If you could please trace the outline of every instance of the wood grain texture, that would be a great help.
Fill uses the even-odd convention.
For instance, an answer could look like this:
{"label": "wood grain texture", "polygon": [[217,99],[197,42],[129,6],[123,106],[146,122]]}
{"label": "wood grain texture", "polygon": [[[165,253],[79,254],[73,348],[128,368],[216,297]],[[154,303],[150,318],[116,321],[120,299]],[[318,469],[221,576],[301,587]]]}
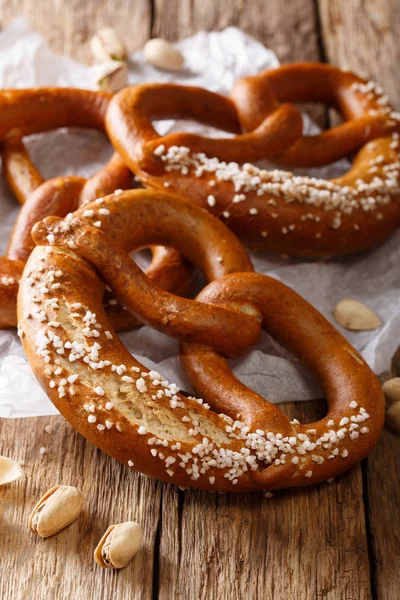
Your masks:
{"label": "wood grain texture", "polygon": [[[43,600],[112,598],[116,600],[150,600],[152,596],[154,559],[161,500],[161,484],[124,467],[89,444],[60,417],[40,417],[42,418],[0,420],[0,454],[25,461],[24,470],[25,476],[16,482],[0,489],[0,503],[3,513],[0,522],[0,599],[5,600]],[[85,497],[85,509],[77,521],[57,535],[47,539],[41,539],[29,531],[28,518],[35,504],[44,493],[56,484],[72,485],[80,488]],[[143,548],[134,560],[122,571],[103,570],[93,561],[93,551],[109,524],[133,520],[143,524],[144,534]],[[52,425],[52,435],[45,431],[45,425]],[[46,448],[46,454],[40,456],[40,447]]]}
{"label": "wood grain texture", "polygon": [[[318,43],[317,26],[317,17],[313,0],[299,0],[287,2],[280,0],[232,0],[225,2],[194,0],[154,0],[154,16],[152,30],[152,37],[162,37],[174,41],[195,33],[200,30],[218,31],[230,26],[239,27],[276,53],[281,63],[299,61],[320,61],[322,57]],[[326,110],[322,107],[311,105],[304,105],[306,111],[322,128],[326,123]]]}
{"label": "wood grain texture", "polygon": [[[167,504],[163,503],[163,516],[160,552],[159,598],[165,600],[170,598],[216,600],[263,598],[267,600],[284,600],[291,598],[302,600],[321,598],[336,600],[343,598],[354,600],[371,598],[369,565],[362,497],[362,481],[360,468],[358,467],[331,484],[278,493],[267,499],[262,494],[242,495],[223,495],[192,491],[179,492],[180,503],[171,502],[169,493]],[[305,421],[315,416],[315,403],[286,406],[288,413]]]}
{"label": "wood grain texture", "polygon": [[320,13],[323,43],[327,58],[331,63],[341,67],[348,67],[356,73],[368,79],[373,79],[379,82],[388,94],[392,102],[396,107],[400,107],[400,92],[398,66],[400,61],[400,45],[399,41],[400,21],[400,8],[398,0],[323,0],[319,0],[318,4]]}
{"label": "wood grain texture", "polygon": [[[0,498],[3,514],[0,524],[0,569],[9,575],[0,578],[0,598],[7,599],[32,598],[36,600],[111,597],[117,600],[161,598],[223,600],[261,597],[276,600],[298,597],[305,600],[322,597],[332,600],[343,598],[362,600],[370,598],[368,553],[362,498],[361,472],[359,467],[330,484],[279,493],[267,500],[263,494],[243,495],[221,495],[188,490],[183,492],[172,486],[157,483],[120,465],[90,445],[60,417],[0,421],[0,454],[25,460],[25,478],[0,490]],[[85,513],[75,523],[53,538],[41,540],[28,531],[28,517],[36,501],[48,489],[58,483],[78,486],[86,497]],[[119,572],[101,570],[93,561],[92,553],[107,525],[131,519],[137,520],[144,529],[144,548],[126,569]],[[287,413],[308,422],[315,417],[319,402],[285,406]],[[51,436],[43,429],[49,424],[54,428]],[[38,450],[46,447],[46,453],[42,458]],[[21,563],[25,574],[21,579]]]}
{"label": "wood grain texture", "polygon": [[377,599],[382,600],[390,600],[399,597],[400,591],[400,487],[399,483],[400,461],[400,434],[386,429],[378,445],[366,462],[364,474],[367,494],[367,519],[370,538],[372,575]]}
{"label": "wood grain texture", "polygon": [[216,31],[221,30],[229,26],[239,27],[276,52],[281,62],[291,62],[295,60],[318,60],[319,55],[317,46],[316,19],[313,0],[298,0],[284,3],[280,0],[272,0],[264,1],[232,0],[228,2],[173,0],[155,0],[154,21],[152,32],[152,37],[165,37],[171,40],[177,40],[192,34],[202,29]]}

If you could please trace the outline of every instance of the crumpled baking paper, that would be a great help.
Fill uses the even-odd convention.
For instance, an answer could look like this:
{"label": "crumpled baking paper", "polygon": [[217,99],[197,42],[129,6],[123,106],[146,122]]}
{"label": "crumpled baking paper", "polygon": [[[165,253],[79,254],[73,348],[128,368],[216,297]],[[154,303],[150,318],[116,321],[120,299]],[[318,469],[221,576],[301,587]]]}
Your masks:
{"label": "crumpled baking paper", "polygon": [[[383,245],[373,250],[352,257],[329,260],[287,260],[274,256],[252,255],[256,270],[274,277],[288,284],[324,314],[350,341],[361,353],[376,373],[387,369],[400,340],[400,305],[398,301],[400,289],[400,231]],[[233,27],[218,33],[201,32],[176,44],[185,57],[185,69],[179,73],[162,72],[147,64],[141,52],[134,53],[130,59],[129,83],[174,81],[179,83],[203,86],[222,93],[228,93],[236,79],[279,65],[275,54],[247,35]],[[92,88],[97,67],[88,67],[53,53],[39,34],[31,31],[23,19],[18,19],[0,34],[0,84],[3,88],[45,85],[73,86]],[[322,391],[309,372],[264,333],[261,343],[249,353],[231,362],[235,374],[246,384],[271,401],[302,400],[320,396]],[[76,130],[62,130],[30,137],[27,144],[32,157],[46,179],[61,174],[91,175],[105,163],[111,154],[111,147],[100,132]],[[0,416],[11,417],[51,414],[57,412],[33,378],[18,338],[13,331],[0,331]],[[186,391],[192,391],[179,364],[177,342],[147,327],[121,336],[130,351],[146,365],[159,371]],[[336,303],[344,297],[351,297],[363,301],[380,315],[383,326],[372,332],[351,332],[341,329],[333,320],[332,311]],[[0,177],[0,251],[4,251],[18,208],[2,177]],[[316,176],[335,177],[350,167],[346,160],[313,172]],[[158,124],[160,134],[183,126],[169,121]],[[319,131],[305,116],[305,129],[308,133]],[[193,130],[202,130],[198,125]]]}

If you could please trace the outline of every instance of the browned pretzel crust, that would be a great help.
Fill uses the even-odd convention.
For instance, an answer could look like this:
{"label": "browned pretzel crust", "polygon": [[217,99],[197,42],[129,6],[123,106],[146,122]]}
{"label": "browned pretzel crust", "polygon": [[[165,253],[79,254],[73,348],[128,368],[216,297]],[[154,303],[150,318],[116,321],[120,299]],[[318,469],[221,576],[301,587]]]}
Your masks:
{"label": "browned pretzel crust", "polygon": [[[289,487],[317,482],[341,473],[365,456],[378,439],[383,424],[384,404],[380,383],[357,352],[315,309],[282,283],[253,272],[250,260],[238,240],[225,226],[195,204],[165,193],[137,190],[102,199],[62,220],[51,217],[35,226],[33,236],[37,246],[32,252],[22,278],[17,304],[22,343],[36,377],[59,410],[84,436],[115,458],[148,475],[183,486],[222,491],[240,491]],[[256,340],[262,323],[273,336],[314,370],[324,385],[330,407],[326,418],[308,425],[290,422],[277,407],[245,388],[231,374],[224,359],[213,348],[232,356]],[[184,340],[183,363],[196,387],[208,402],[183,397],[176,386],[165,381],[159,373],[147,370],[131,356],[114,332],[102,305],[103,285],[95,271],[136,314],[154,327]],[[202,270],[209,284],[195,301],[185,301],[161,292],[134,265],[127,255],[132,249],[159,243],[177,248]]]}
{"label": "browned pretzel crust", "polygon": [[[114,147],[146,186],[157,189],[164,188],[196,202],[223,220],[249,247],[298,256],[328,256],[346,254],[363,250],[383,242],[400,224],[400,172],[399,147],[400,115],[394,111],[379,86],[326,64],[296,63],[241,80],[234,87],[231,99],[197,88],[164,84],[152,84],[125,88],[112,99],[106,115],[106,126]],[[264,157],[286,165],[305,167],[324,165],[354,152],[358,153],[348,174],[330,181],[307,176],[298,176],[285,171],[260,169],[248,162]],[[303,136],[299,111],[290,102],[323,102],[336,108],[346,120],[343,124],[315,136]],[[152,124],[152,120],[166,117],[191,118],[236,134],[235,138],[211,139],[188,133],[178,133],[159,137]]]}
{"label": "browned pretzel crust", "polygon": [[[5,257],[0,259],[0,328],[17,326],[16,305],[18,283],[22,272],[22,263],[26,261],[34,245],[31,235],[31,230],[34,224],[49,215],[64,217],[78,207],[117,190],[121,191],[130,185],[130,173],[118,154],[114,153],[107,165],[88,180],[73,176],[61,176],[45,182],[31,161],[22,140],[22,136],[62,126],[78,126],[104,129],[105,110],[112,95],[101,92],[61,88],[41,88],[32,90],[11,90],[0,92],[0,137],[3,147],[3,167],[6,178],[15,196],[23,206],[18,217],[9,241]],[[190,265],[174,250],[163,248],[153,248],[153,260],[147,273],[162,286],[178,294],[186,294],[190,288],[191,280]],[[128,329],[140,323],[110,297],[108,303],[109,311],[116,329]]]}

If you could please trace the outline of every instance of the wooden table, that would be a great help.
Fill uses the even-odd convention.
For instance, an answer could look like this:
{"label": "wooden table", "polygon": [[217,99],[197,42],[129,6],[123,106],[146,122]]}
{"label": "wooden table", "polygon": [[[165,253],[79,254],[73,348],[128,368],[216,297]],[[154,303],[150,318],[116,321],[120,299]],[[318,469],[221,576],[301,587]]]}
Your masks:
{"label": "wooden table", "polygon": [[[26,460],[24,479],[0,491],[3,518],[0,522],[0,596],[1,600],[125,599],[249,600],[367,599],[392,600],[400,599],[400,487],[397,477],[400,470],[400,437],[386,430],[378,447],[364,463],[331,483],[277,494],[269,500],[262,495],[224,495],[178,490],[130,471],[91,446],[60,417],[1,421],[0,453]],[[276,52],[282,62],[303,60],[328,61],[379,81],[399,109],[400,6],[397,0],[232,0],[223,2],[212,0],[70,0],[63,3],[38,0],[0,0],[3,24],[22,13],[47,38],[53,48],[83,61],[90,60],[88,41],[99,26],[111,25],[117,28],[131,50],[142,46],[149,37],[161,36],[174,40],[202,29],[218,30],[230,25],[239,26]],[[48,488],[59,482],[80,486],[87,499],[85,514],[75,524],[49,540],[39,540],[28,533],[27,517],[37,498]],[[144,549],[128,567],[120,572],[103,571],[92,562],[93,548],[109,523],[136,518],[144,528]],[[303,420],[316,418],[324,411],[322,401],[285,406],[288,413]],[[329,113],[319,110],[312,112],[321,123],[328,122]],[[51,435],[43,429],[50,424],[54,430]],[[48,449],[40,459],[39,447]]]}

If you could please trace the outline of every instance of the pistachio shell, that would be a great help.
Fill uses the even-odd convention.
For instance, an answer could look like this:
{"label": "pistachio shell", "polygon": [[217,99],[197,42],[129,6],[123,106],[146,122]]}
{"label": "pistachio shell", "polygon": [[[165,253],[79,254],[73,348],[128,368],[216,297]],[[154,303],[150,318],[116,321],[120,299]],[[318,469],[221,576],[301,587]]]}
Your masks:
{"label": "pistachio shell", "polygon": [[334,316],[337,322],[344,327],[351,330],[363,331],[364,330],[372,330],[378,328],[382,323],[381,319],[368,307],[364,304],[356,300],[349,298],[345,298],[337,304],[334,310]]}
{"label": "pistachio shell", "polygon": [[386,418],[388,423],[395,429],[400,432],[400,401],[398,401],[393,403],[387,411],[386,414]]}
{"label": "pistachio shell", "polygon": [[116,92],[127,85],[128,71],[126,62],[110,61],[100,65],[97,69],[97,78],[96,82],[99,88],[112,93]]}
{"label": "pistachio shell", "polygon": [[115,568],[119,569],[125,567],[140,549],[142,538],[142,531],[138,523],[134,522],[127,522],[109,526],[99,543],[94,552],[95,561],[103,568]]}
{"label": "pistachio shell", "polygon": [[7,457],[0,456],[0,486],[10,483],[16,480],[24,474],[18,462],[11,459]]}
{"label": "pistachio shell", "polygon": [[384,382],[382,387],[389,405],[390,404],[397,401],[400,401],[400,377],[396,377],[388,380]]}
{"label": "pistachio shell", "polygon": [[102,62],[113,60],[116,61],[123,61],[127,56],[126,50],[122,42],[114,29],[110,27],[100,29],[91,40],[91,49],[93,56],[97,61]]}
{"label": "pistachio shell", "polygon": [[158,68],[168,70],[180,70],[184,64],[184,59],[180,52],[173,47],[168,41],[160,38],[156,38],[148,41],[143,48],[144,57],[149,63]]}
{"label": "pistachio shell", "polygon": [[29,523],[32,532],[37,534],[44,538],[54,535],[77,519],[83,507],[84,496],[76,487],[57,485],[50,489],[39,501],[34,508],[30,516]]}

